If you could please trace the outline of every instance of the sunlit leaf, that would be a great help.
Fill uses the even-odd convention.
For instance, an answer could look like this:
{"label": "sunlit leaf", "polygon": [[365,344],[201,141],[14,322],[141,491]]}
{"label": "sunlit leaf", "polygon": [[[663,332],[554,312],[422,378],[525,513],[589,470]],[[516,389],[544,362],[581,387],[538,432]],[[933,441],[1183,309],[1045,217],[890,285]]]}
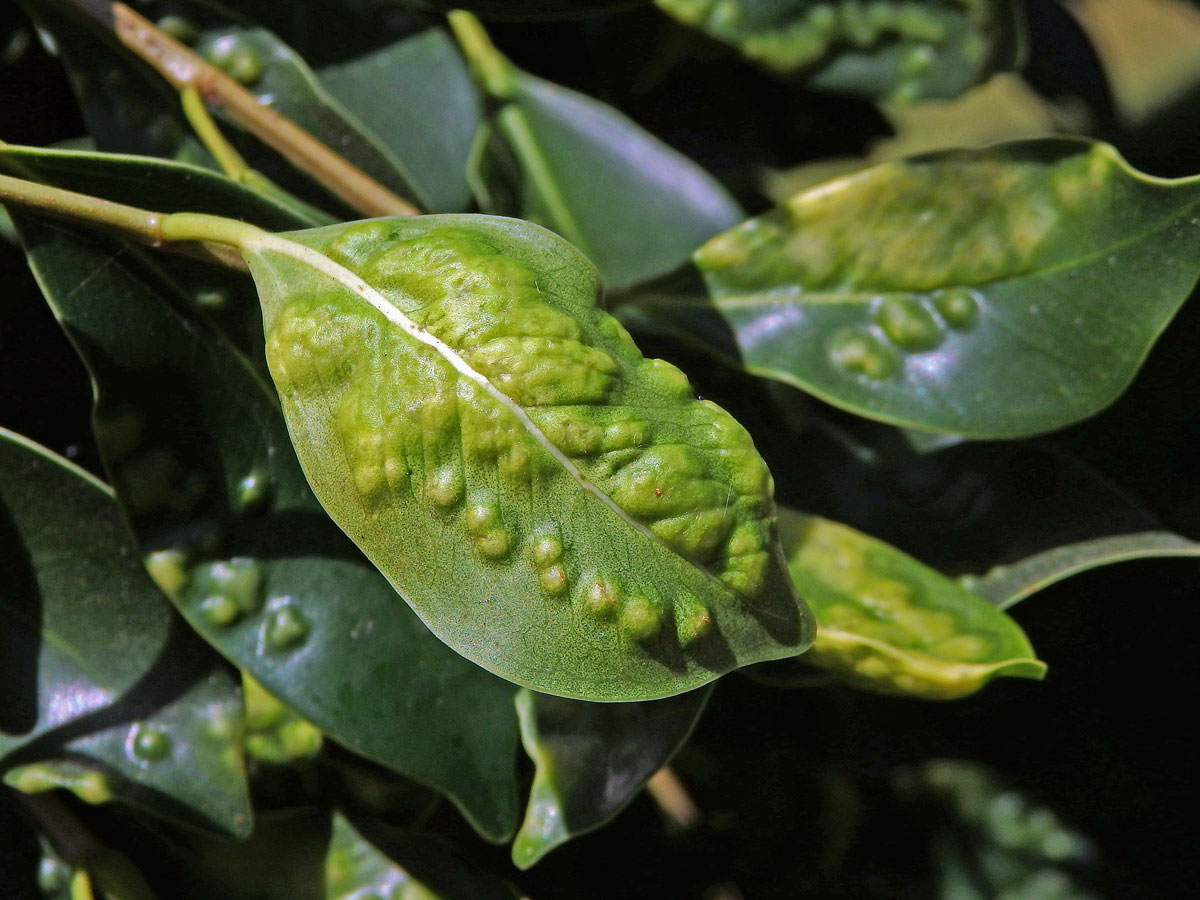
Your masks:
{"label": "sunlit leaf", "polygon": [[0,681],[6,689],[0,703],[0,767],[10,785],[29,793],[65,786],[93,804],[119,798],[163,814],[182,817],[240,836],[250,831],[250,811],[240,753],[242,706],[236,683],[222,664],[188,632],[142,568],[110,491],[88,474],[33,443],[0,428],[0,528],[8,551],[0,556],[0,599],[8,624],[0,636]]}
{"label": "sunlit leaf", "polygon": [[565,241],[528,223],[483,217],[428,216],[369,221],[249,240],[242,246],[262,295],[269,363],[304,470],[325,507],[441,639],[488,670],[544,692],[595,700],[652,700],[696,687],[741,664],[798,654],[807,645],[812,624],[789,584],[776,540],[770,475],[745,429],[715,404],[695,400],[684,373],[663,361],[645,359],[617,322],[597,309],[597,271]]}
{"label": "sunlit leaf", "polygon": [[841,524],[784,509],[781,515],[781,534],[794,582],[813,608],[819,625],[816,643],[805,660],[833,672],[853,685],[879,691],[945,699],[967,696],[998,675],[1041,679],[1047,667],[1035,658],[1026,637],[1011,619],[966,589],[892,547]]}
{"label": "sunlit leaf", "polygon": [[1015,66],[1023,53],[1022,23],[1014,0],[923,0],[903,3],[883,2],[863,3],[856,0],[656,0],[659,6],[674,17],[738,48],[748,58],[780,74],[798,74],[819,88],[874,97],[907,99],[956,96],[995,71]]}
{"label": "sunlit leaf", "polygon": [[1017,437],[1058,428],[1101,411],[1124,390],[1198,278],[1200,180],[1158,180],[1133,171],[1108,145],[1049,139],[975,151],[947,152],[879,166],[796,195],[782,208],[712,239],[694,257],[709,293],[646,292],[633,310],[762,376],[781,379],[856,413],[881,420],[978,437]]}
{"label": "sunlit leaf", "polygon": [[659,701],[622,704],[587,703],[523,690],[517,696],[523,743],[536,768],[525,817],[513,845],[513,860],[520,868],[528,868],[554,848],[611,820],[627,805],[657,770],[666,764],[687,739],[706,704],[712,690],[702,690]]}
{"label": "sunlit leaf", "polygon": [[[515,828],[517,810],[513,766],[517,737],[511,687],[463,660],[435,639],[327,517],[311,494],[292,450],[273,390],[260,370],[163,270],[171,260],[150,259],[103,238],[28,222],[25,229],[32,264],[57,316],[89,366],[99,392],[95,421],[97,441],[155,575],[193,626],[220,651],[333,739],[448,794],[484,834],[499,840]],[[73,155],[76,187],[87,189],[88,175],[124,202],[228,211],[236,204],[248,219],[270,218],[271,208],[217,176],[169,163]],[[28,153],[23,160],[50,164],[52,157]]]}

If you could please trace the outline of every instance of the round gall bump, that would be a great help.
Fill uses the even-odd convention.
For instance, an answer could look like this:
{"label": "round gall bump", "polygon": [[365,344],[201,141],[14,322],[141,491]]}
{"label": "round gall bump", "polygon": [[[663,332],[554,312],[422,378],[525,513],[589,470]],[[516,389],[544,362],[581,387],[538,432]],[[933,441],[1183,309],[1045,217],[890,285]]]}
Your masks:
{"label": "round gall bump", "polygon": [[714,622],[711,613],[704,604],[692,595],[684,593],[675,598],[674,610],[676,629],[680,644],[685,647],[695,644],[712,632]]}
{"label": "round gall bump", "polygon": [[162,760],[169,755],[171,748],[170,741],[166,734],[159,730],[141,725],[135,725],[131,731],[128,743],[129,754],[141,761],[150,762]]}
{"label": "round gall bump", "polygon": [[199,606],[200,613],[206,621],[213,625],[224,627],[230,625],[240,617],[242,611],[235,599],[224,595],[214,595],[204,599]]}
{"label": "round gall bump", "polygon": [[264,628],[264,641],[268,650],[277,652],[294,649],[306,640],[312,625],[306,615],[293,605],[284,605],[273,611],[267,618]]}
{"label": "round gall bump", "polygon": [[908,351],[925,351],[935,349],[944,339],[944,331],[930,310],[914,296],[893,296],[884,299],[875,312],[874,320],[893,343]]}
{"label": "round gall bump", "polygon": [[595,619],[604,619],[611,618],[616,613],[620,600],[620,592],[616,585],[606,578],[598,577],[584,579],[579,602],[584,613]]}
{"label": "round gall bump", "polygon": [[445,467],[432,475],[426,480],[424,496],[427,501],[434,506],[444,510],[452,508],[461,501],[463,492],[463,480],[460,472],[457,467]]}
{"label": "round gall bump", "polygon": [[852,375],[862,376],[875,380],[885,379],[896,371],[897,362],[894,356],[881,342],[868,332],[855,329],[843,329],[833,336],[828,347],[830,359],[834,366]]}
{"label": "round gall bump", "polygon": [[560,565],[553,565],[538,574],[539,586],[544,593],[552,597],[562,596],[566,593],[569,585],[565,569]]}
{"label": "round gall bump", "polygon": [[687,377],[679,368],[661,359],[646,359],[641,366],[646,375],[648,381],[668,396],[675,399],[691,399],[693,395],[692,389]]}
{"label": "round gall bump", "polygon": [[506,557],[510,550],[510,542],[508,532],[500,526],[475,539],[475,548],[480,555],[490,559],[500,559]]}
{"label": "round gall bump", "polygon": [[635,595],[628,600],[621,611],[620,618],[622,629],[627,636],[634,640],[643,641],[653,638],[661,631],[662,623],[662,616],[651,600],[642,595]]}
{"label": "round gall bump", "polygon": [[536,535],[530,550],[531,556],[535,565],[540,568],[545,568],[559,561],[563,557],[564,549],[557,526],[550,526]]}
{"label": "round gall bump", "polygon": [[933,300],[936,309],[948,326],[957,329],[968,329],[974,325],[978,317],[980,309],[979,299],[973,291],[963,288],[952,288],[935,293]]}
{"label": "round gall bump", "polygon": [[466,509],[464,520],[467,529],[470,534],[481,537],[496,527],[500,521],[499,511],[491,497],[484,500],[471,503]]}

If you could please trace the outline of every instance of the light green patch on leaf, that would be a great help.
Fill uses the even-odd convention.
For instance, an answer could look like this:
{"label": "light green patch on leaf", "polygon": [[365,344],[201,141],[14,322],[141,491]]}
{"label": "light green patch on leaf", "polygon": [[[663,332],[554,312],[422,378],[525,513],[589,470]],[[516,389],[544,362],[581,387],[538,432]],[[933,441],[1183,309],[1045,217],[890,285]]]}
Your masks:
{"label": "light green patch on leaf", "polygon": [[644,294],[633,310],[758,374],[788,382],[855,413],[884,421],[981,438],[1016,437],[1052,430],[1097,413],[1121,394],[1196,281],[1200,231],[1200,180],[1159,180],[1134,172],[1109,145],[1046,139],[976,151],[951,151],[878,166],[798,194],[783,206],[709,241],[694,257],[710,295]]}
{"label": "light green patch on leaf", "polygon": [[524,820],[512,847],[513,862],[520,868],[530,868],[552,849],[613,819],[629,803],[658,769],[667,764],[691,733],[711,694],[711,690],[694,691],[680,696],[652,702],[617,704],[590,703],[540,694],[525,689],[516,696],[523,746],[536,768]]}
{"label": "light green patch on leaf", "polygon": [[995,71],[1015,67],[1023,54],[1023,23],[1012,0],[926,0],[898,2],[886,0],[657,0],[659,7],[676,18],[738,48],[748,59],[782,75],[798,74],[818,88],[873,97],[909,100],[921,98],[957,96]]}
{"label": "light green patch on leaf", "polygon": [[[261,328],[256,342],[241,328],[243,309],[213,315],[134,247],[22,219],[30,258],[51,306],[84,358],[98,388],[96,439],[149,563],[190,625],[225,656],[335,741],[449,796],[488,839],[502,840],[515,830],[518,814],[514,765],[518,737],[512,686],[472,665],[438,641],[336,527],[313,498],[290,444],[277,398],[261,361]],[[278,209],[216,175],[174,164],[118,156],[18,153],[24,163],[59,162],[75,188],[131,204],[221,212],[269,226]]]}
{"label": "light green patch on leaf", "polygon": [[376,220],[255,239],[244,248],[262,297],[269,363],[304,470],[325,507],[443,641],[492,672],[540,691],[585,699],[650,700],[695,688],[741,664],[799,654],[807,645],[813,624],[792,591],[776,540],[772,478],[744,428],[716,405],[695,400],[684,373],[663,361],[644,358],[619,323],[599,310],[597,271],[565,241],[526,223],[482,217],[430,217]]}
{"label": "light green patch on leaf", "polygon": [[0,606],[7,624],[0,636],[0,680],[7,694],[0,708],[0,767],[10,785],[27,793],[65,787],[92,804],[118,799],[163,815],[243,837],[249,832],[251,813],[241,752],[241,696],[228,670],[186,629],[137,562],[137,553],[109,489],[87,473],[33,442],[0,428],[0,537],[7,550],[0,558]]}
{"label": "light green patch on leaf", "polygon": [[885,693],[909,694],[934,699],[951,699],[969,695],[998,675],[1040,679],[1046,671],[1017,625],[1007,616],[960,585],[884,543],[838,523],[784,509],[781,513],[781,536],[794,582],[813,608],[819,624],[816,643],[805,659],[856,686]]}
{"label": "light green patch on leaf", "polygon": [[1098,567],[1131,560],[1174,557],[1191,558],[1200,557],[1200,544],[1172,532],[1149,531],[1133,534],[1118,535],[1085,541],[1054,548],[1007,565],[999,566],[977,578],[965,578],[964,582],[970,590],[991,602],[1001,609],[1005,609],[1054,584],[1072,576]]}
{"label": "light green patch on leaf", "polygon": [[73,760],[52,761],[29,763],[13,768],[4,773],[4,781],[9,787],[27,794],[36,794],[60,788],[70,791],[88,804],[99,805],[112,801],[116,795],[108,779],[103,772],[92,766],[85,765]]}
{"label": "light green patch on leaf", "polygon": [[319,753],[322,743],[322,734],[318,729],[268,692],[250,675],[242,673],[246,708],[246,751],[249,756],[263,762],[283,764],[299,759],[309,758]]}
{"label": "light green patch on leaf", "polygon": [[330,900],[367,900],[371,898],[386,898],[390,900],[439,900],[439,896],[419,882],[360,835],[342,815],[335,815],[325,865],[326,897]]}

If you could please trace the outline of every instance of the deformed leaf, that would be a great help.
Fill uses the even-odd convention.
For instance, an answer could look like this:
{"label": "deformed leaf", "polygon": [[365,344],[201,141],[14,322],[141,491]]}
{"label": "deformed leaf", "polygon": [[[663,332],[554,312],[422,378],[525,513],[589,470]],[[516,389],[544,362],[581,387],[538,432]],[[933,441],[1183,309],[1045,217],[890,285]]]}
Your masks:
{"label": "deformed leaf", "polygon": [[0,428],[0,533],[6,550],[0,554],[0,604],[7,623],[0,635],[0,682],[5,688],[0,710],[0,769],[13,787],[29,792],[67,786],[92,804],[119,798],[167,816],[183,817],[232,834],[245,835],[250,830],[250,809],[240,751],[242,706],[236,683],[223,664],[187,631],[141,567],[110,491],[88,474],[32,442]]}
{"label": "deformed leaf", "polygon": [[1196,283],[1200,233],[1200,179],[1162,180],[1136,173],[1109,145],[1062,140],[1008,144],[981,151],[951,151],[878,166],[799,194],[781,208],[712,239],[694,255],[709,297],[668,292],[640,297],[634,310],[761,375],[783,380],[853,412],[885,421],[983,438],[1016,437],[1059,428],[1102,410],[1128,386],[1153,344]]}
{"label": "deformed leaf", "polygon": [[819,624],[816,642],[805,660],[839,675],[853,685],[881,692],[909,694],[935,699],[949,699],[969,695],[998,675],[1041,679],[1047,667],[1036,658],[1024,634],[1010,618],[970,591],[890,546],[841,524],[783,509],[780,516],[781,535],[794,581],[812,606]]}
{"label": "deformed leaf", "polygon": [[678,19],[738,48],[746,57],[780,74],[799,74],[816,87],[872,97],[906,99],[955,97],[997,70],[1015,67],[1023,54],[1023,25],[1014,0],[920,0],[916,2],[861,2],[849,0],[656,0],[660,8]]}
{"label": "deformed leaf", "polygon": [[1088,540],[1054,548],[1013,563],[996,567],[982,576],[965,580],[972,591],[993,603],[1001,609],[1006,609],[1057,582],[1091,569],[1120,562],[1151,558],[1181,557],[1188,558],[1200,557],[1200,544],[1172,532],[1148,531]]}
{"label": "deformed leaf", "polygon": [[592,703],[539,694],[525,689],[516,695],[523,745],[536,767],[524,821],[512,847],[513,862],[521,868],[529,868],[554,848],[611,820],[635,797],[649,778],[670,760],[690,734],[712,693],[709,688],[658,701],[620,704]]}
{"label": "deformed leaf", "polygon": [[[251,360],[262,348],[239,327],[246,310],[237,309],[238,293],[215,319],[180,290],[171,258],[146,259],[136,250],[110,240],[22,220],[31,261],[52,307],[84,358],[99,392],[95,418],[97,442],[152,568],[193,627],[226,656],[332,739],[448,795],[486,837],[503,840],[518,823],[514,760],[518,738],[512,686],[467,662],[436,640],[325,514],[305,483],[264,365]],[[223,211],[269,225],[278,210],[223,178],[176,164],[101,155],[22,154],[23,163],[54,166],[55,180],[127,203]]]}
{"label": "deformed leaf", "polygon": [[772,478],[745,430],[717,405],[695,400],[685,375],[664,361],[644,359],[620,324],[597,308],[598,274],[568,243],[528,223],[470,215],[375,220],[249,240],[243,246],[262,297],[269,363],[304,470],[327,511],[379,567],[435,633],[462,654],[499,675],[544,692],[585,699],[650,700],[696,687],[741,664],[798,654],[807,646],[813,625],[791,588],[775,534]]}

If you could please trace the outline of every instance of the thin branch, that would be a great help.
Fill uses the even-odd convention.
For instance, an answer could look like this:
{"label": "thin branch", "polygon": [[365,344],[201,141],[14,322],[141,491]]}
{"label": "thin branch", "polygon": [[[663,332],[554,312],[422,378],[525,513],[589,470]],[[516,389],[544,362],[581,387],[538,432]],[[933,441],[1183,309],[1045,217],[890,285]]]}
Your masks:
{"label": "thin branch", "polygon": [[224,109],[234,121],[319,182],[353,208],[367,216],[418,215],[419,210],[355,166],[311,134],[277,111],[262,104],[254,94],[189,48],[167,35],[125,4],[103,0],[66,0],[72,7],[85,14],[115,36],[120,43],[152,67],[179,92],[190,86],[199,91],[208,105]]}
{"label": "thin branch", "polygon": [[698,825],[702,817],[700,810],[674,771],[669,767],[663,767],[656,772],[647,783],[646,787],[652,798],[660,809],[675,826],[682,829],[688,829]]}

